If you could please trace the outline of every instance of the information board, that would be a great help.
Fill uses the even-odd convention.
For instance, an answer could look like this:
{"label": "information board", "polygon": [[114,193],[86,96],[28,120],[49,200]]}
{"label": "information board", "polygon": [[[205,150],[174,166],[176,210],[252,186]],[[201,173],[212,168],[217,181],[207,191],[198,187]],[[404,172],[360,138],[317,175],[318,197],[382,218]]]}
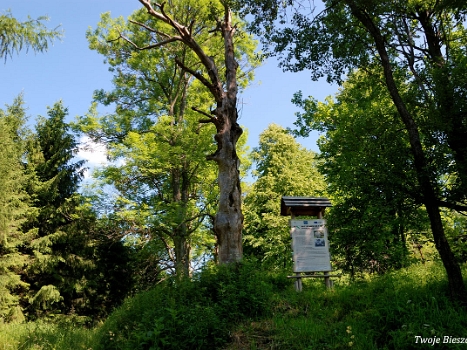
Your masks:
{"label": "information board", "polygon": [[326,220],[322,219],[314,219],[312,220],[291,220],[291,228],[292,244],[294,267],[294,272],[331,271],[330,256],[329,250],[328,235],[326,225]]}

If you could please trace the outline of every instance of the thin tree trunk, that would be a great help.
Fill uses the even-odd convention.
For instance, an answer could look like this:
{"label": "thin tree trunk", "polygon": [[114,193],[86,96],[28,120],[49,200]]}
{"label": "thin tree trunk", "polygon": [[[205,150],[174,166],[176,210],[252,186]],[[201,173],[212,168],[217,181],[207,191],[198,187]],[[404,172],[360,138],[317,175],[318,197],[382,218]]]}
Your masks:
{"label": "thin tree trunk", "polygon": [[448,50],[449,40],[440,36],[441,34],[437,28],[435,28],[429,12],[426,10],[421,10],[418,14],[417,18],[422,26],[425,34],[425,39],[428,45],[429,60],[436,75],[434,87],[435,91],[436,101],[438,102],[439,114],[440,121],[439,125],[444,128],[448,144],[453,153],[457,169],[458,185],[457,193],[454,194],[454,201],[465,198],[465,191],[467,188],[467,146],[466,127],[464,121],[465,117],[462,112],[456,112],[455,107],[454,87],[452,84],[452,78],[443,53],[442,44],[446,45],[446,50]]}
{"label": "thin tree trunk", "polygon": [[374,23],[370,15],[356,5],[354,1],[348,0],[347,2],[353,14],[366,28],[373,38],[382,63],[386,82],[389,92],[409,135],[409,139],[413,156],[418,179],[421,189],[423,197],[423,201],[429,217],[435,244],[447,273],[449,288],[451,295],[454,299],[463,303],[467,303],[467,295],[461,271],[459,266],[451,250],[446,238],[441,218],[439,205],[434,186],[420,139],[418,128],[414,120],[408,111],[400,95],[396,84],[393,75],[391,63],[385,45],[385,41],[378,28]]}
{"label": "thin tree trunk", "polygon": [[176,274],[178,278],[189,277],[190,259],[190,247],[187,240],[185,236],[181,234],[173,236],[174,247],[174,251],[176,259],[175,260],[175,268]]}
{"label": "thin tree trunk", "polygon": [[178,277],[189,276],[190,258],[190,246],[188,240],[187,217],[186,208],[189,198],[189,177],[183,164],[181,169],[177,168],[173,168],[171,172],[172,181],[172,202],[176,204],[175,223],[171,233],[174,246],[175,264],[175,270]]}

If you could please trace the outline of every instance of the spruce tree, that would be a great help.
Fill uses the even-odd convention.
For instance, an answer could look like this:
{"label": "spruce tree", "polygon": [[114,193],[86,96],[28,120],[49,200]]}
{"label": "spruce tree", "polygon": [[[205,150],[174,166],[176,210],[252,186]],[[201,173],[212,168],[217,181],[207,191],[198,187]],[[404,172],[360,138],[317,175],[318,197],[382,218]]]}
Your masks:
{"label": "spruce tree", "polygon": [[21,96],[14,100],[13,104],[7,107],[6,111],[0,110],[0,236],[0,321],[20,321],[24,319],[17,294],[26,292],[29,286],[21,280],[21,272],[28,260],[27,255],[23,254],[19,248],[25,244],[31,237],[31,232],[22,232],[21,227],[24,221],[32,212],[28,195],[24,189],[27,179],[22,162],[25,148],[25,131],[24,127],[25,119],[25,113]]}
{"label": "spruce tree", "polygon": [[61,102],[57,102],[48,112],[48,118],[40,117],[37,122],[35,139],[29,150],[29,166],[35,174],[30,189],[38,212],[38,216],[27,224],[37,229],[37,237],[31,241],[29,248],[34,258],[29,266],[26,281],[30,284],[29,303],[30,318],[45,317],[51,314],[103,317],[126,296],[131,287],[131,273],[129,269],[129,248],[123,245],[114,232],[115,228],[104,220],[99,220],[86,197],[77,192],[84,172],[83,161],[77,161],[73,158],[79,147],[65,120],[68,112]]}
{"label": "spruce tree", "polygon": [[33,168],[34,178],[31,182],[29,190],[34,199],[35,205],[39,214],[25,226],[37,228],[37,236],[29,243],[30,252],[34,257],[24,278],[31,284],[29,307],[33,314],[39,315],[48,310],[60,310],[66,304],[70,304],[63,295],[72,295],[73,286],[80,277],[83,263],[81,257],[86,245],[84,237],[73,237],[69,231],[77,207],[80,203],[80,197],[77,192],[84,170],[83,165],[84,161],[74,161],[74,155],[77,150],[77,143],[73,135],[69,133],[65,118],[68,112],[60,101],[48,110],[48,118],[39,117],[36,127],[36,136],[30,146],[29,159],[29,167]]}

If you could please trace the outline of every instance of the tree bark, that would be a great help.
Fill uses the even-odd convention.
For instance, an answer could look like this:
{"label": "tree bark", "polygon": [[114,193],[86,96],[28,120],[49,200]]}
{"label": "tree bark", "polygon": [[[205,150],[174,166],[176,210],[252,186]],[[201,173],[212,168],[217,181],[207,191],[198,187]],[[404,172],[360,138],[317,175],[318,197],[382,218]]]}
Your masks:
{"label": "tree bark", "polygon": [[428,214],[435,244],[447,273],[450,293],[454,299],[467,305],[467,295],[461,271],[459,265],[455,259],[445,235],[440,213],[439,201],[436,195],[434,182],[430,175],[428,164],[426,158],[421,142],[418,128],[399,93],[398,88],[393,76],[392,68],[388,53],[385,45],[385,41],[379,29],[366,11],[358,7],[354,1],[350,0],[345,0],[354,16],[362,23],[373,38],[383,67],[386,84],[392,99],[407,130],[413,156],[418,179],[421,189],[424,204]]}
{"label": "tree bark", "polygon": [[236,29],[232,24],[231,10],[225,6],[225,14],[223,22],[219,24],[224,40],[224,56],[226,68],[226,83],[225,90],[217,99],[216,118],[219,123],[215,123],[217,130],[216,139],[218,146],[216,153],[208,158],[216,161],[218,165],[218,182],[220,193],[218,210],[214,222],[214,230],[218,243],[218,255],[219,263],[222,264],[241,261],[243,254],[242,238],[243,216],[241,208],[241,192],[239,166],[240,162],[236,150],[237,142],[243,131],[237,122],[238,116],[236,105],[238,88],[236,76],[238,65],[235,59],[233,37]]}
{"label": "tree bark", "polygon": [[175,269],[177,278],[189,277],[190,259],[190,246],[185,236],[181,234],[176,234],[173,238],[174,245],[175,263]]}
{"label": "tree bark", "polygon": [[215,137],[218,144],[218,149],[215,154],[207,157],[217,162],[218,166],[219,206],[214,219],[214,231],[217,238],[218,252],[218,260],[221,264],[240,261],[243,255],[242,242],[243,215],[241,209],[241,194],[239,168],[240,162],[236,152],[236,144],[243,131],[236,122],[236,117],[237,111],[234,101],[226,101],[223,107],[218,107],[218,114],[223,114],[222,118],[225,120]]}
{"label": "tree bark", "polygon": [[243,255],[242,246],[242,239],[243,217],[241,209],[241,194],[239,170],[239,160],[236,150],[236,144],[242,133],[242,128],[237,124],[238,115],[236,107],[238,89],[236,76],[238,65],[235,59],[235,55],[233,38],[237,28],[232,23],[232,14],[226,3],[224,7],[224,17],[217,20],[217,27],[213,30],[222,33],[224,44],[225,79],[221,79],[213,57],[207,55],[196,41],[192,34],[192,27],[194,22],[188,27],[179,23],[164,12],[164,3],[154,3],[159,10],[155,10],[149,0],[138,0],[145,7],[150,15],[166,23],[176,30],[177,35],[164,35],[165,40],[141,49],[154,48],[168,44],[175,41],[181,41],[196,54],[205,70],[205,74],[199,70],[188,67],[179,59],[175,58],[176,63],[184,70],[199,80],[211,93],[215,101],[217,108],[209,114],[192,108],[209,118],[199,122],[214,124],[217,132],[215,138],[217,145],[217,150],[214,154],[207,156],[207,160],[214,160],[218,165],[218,183],[220,194],[218,211],[214,220],[214,230],[218,243],[218,260],[220,264],[240,261]]}

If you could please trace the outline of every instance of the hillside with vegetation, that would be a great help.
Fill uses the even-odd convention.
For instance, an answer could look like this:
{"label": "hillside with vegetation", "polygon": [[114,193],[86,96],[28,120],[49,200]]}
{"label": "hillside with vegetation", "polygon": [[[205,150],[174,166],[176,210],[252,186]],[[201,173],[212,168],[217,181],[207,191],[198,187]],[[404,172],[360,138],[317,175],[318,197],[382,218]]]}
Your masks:
{"label": "hillside with vegetation", "polygon": [[451,301],[446,293],[446,277],[439,262],[422,263],[380,276],[362,275],[352,281],[345,277],[335,280],[333,289],[327,291],[321,281],[305,281],[303,292],[297,294],[286,272],[262,270],[256,262],[246,262],[240,265],[207,268],[194,279],[181,282],[166,281],[151,289],[128,299],[100,324],[93,327],[77,326],[76,320],[70,318],[57,322],[40,321],[21,324],[4,324],[0,326],[0,349],[230,349],[422,349],[434,348],[428,342],[438,339],[442,342],[435,347],[442,349],[463,349],[465,344],[455,343],[457,338],[466,338],[467,320],[465,309]]}
{"label": "hillside with vegetation", "polygon": [[[421,348],[462,349],[467,341],[467,294],[464,277],[467,272],[467,94],[466,73],[467,54],[466,5],[461,1],[323,1],[324,11],[307,12],[300,2],[175,0],[165,4],[139,0],[141,7],[125,20],[103,13],[98,24],[86,32],[89,48],[103,57],[112,76],[112,88],[95,90],[88,113],[70,121],[65,101],[58,101],[33,121],[28,120],[26,102],[21,94],[0,111],[0,349],[417,349]],[[276,54],[285,70],[310,70],[313,79],[325,78],[340,85],[339,92],[321,102],[298,91],[291,100],[299,110],[293,130],[272,122],[259,136],[258,144],[250,151],[247,145],[247,130],[240,125],[237,95],[249,86],[261,61]],[[334,288],[325,289],[322,280],[305,279],[302,293],[294,290],[290,219],[279,214],[282,196],[325,197],[333,204],[326,211]],[[41,53],[62,33],[44,26],[44,17],[19,23],[10,11],[0,14],[0,56],[6,60],[28,48]],[[105,149],[106,163],[93,171],[93,179],[83,187],[87,164],[76,156],[85,145],[79,143],[80,136]],[[319,131],[319,154],[305,148],[296,139]]]}

